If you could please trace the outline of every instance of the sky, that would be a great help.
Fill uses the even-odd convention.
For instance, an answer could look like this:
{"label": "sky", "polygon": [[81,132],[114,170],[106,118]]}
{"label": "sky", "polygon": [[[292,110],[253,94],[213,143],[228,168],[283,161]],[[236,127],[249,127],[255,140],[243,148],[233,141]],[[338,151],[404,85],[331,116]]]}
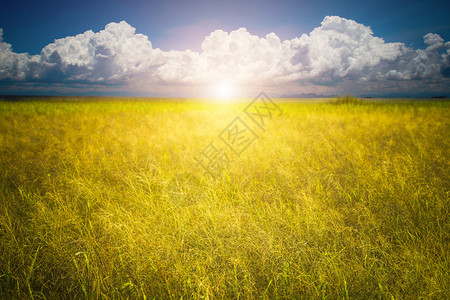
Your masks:
{"label": "sky", "polygon": [[450,22],[448,18],[450,4],[446,1],[333,1],[329,0],[299,1],[284,0],[224,1],[143,1],[139,0],[121,1],[16,1],[0,2],[0,94],[91,95],[201,97],[250,97],[263,90],[274,97],[307,93],[330,95],[342,94],[415,96],[450,95]]}

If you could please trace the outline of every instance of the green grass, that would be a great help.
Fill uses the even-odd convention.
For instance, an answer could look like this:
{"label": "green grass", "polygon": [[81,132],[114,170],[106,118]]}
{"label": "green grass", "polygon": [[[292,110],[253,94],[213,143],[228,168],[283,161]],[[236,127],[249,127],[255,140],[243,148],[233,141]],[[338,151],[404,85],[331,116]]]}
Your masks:
{"label": "green grass", "polygon": [[365,101],[364,105],[282,102],[283,115],[272,120],[259,138],[218,177],[205,176],[193,158],[239,114],[248,102],[222,104],[197,101],[184,102],[106,101],[55,101],[0,102],[0,298],[27,299],[216,299],[220,298],[307,299],[450,299],[450,224],[449,220],[450,160],[450,101]]}

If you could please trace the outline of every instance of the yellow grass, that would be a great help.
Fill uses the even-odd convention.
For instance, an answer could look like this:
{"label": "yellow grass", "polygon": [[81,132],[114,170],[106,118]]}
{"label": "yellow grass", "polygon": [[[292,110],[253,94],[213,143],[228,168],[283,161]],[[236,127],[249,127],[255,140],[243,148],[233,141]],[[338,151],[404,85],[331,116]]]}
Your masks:
{"label": "yellow grass", "polygon": [[265,132],[257,131],[259,138],[216,177],[205,175],[194,159],[243,110],[250,100],[229,104],[200,101],[131,101],[102,99],[0,102],[0,298],[69,299],[159,299],[276,298],[441,299],[450,298],[450,243],[449,201],[450,179],[450,101],[377,101],[337,105],[320,102],[277,102],[284,114],[269,121]]}

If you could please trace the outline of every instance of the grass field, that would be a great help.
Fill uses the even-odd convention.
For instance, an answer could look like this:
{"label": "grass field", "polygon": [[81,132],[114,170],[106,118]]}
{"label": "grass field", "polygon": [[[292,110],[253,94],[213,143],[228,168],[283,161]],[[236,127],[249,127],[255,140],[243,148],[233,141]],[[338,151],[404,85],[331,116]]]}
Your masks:
{"label": "grass field", "polygon": [[216,176],[205,174],[194,158],[241,113],[250,100],[226,104],[201,101],[137,101],[94,99],[56,99],[0,102],[0,298],[27,299],[254,299],[450,299],[450,194],[450,102],[445,100],[391,101],[333,104],[323,101],[277,102],[283,113],[268,122],[265,131],[254,129],[259,138]]}

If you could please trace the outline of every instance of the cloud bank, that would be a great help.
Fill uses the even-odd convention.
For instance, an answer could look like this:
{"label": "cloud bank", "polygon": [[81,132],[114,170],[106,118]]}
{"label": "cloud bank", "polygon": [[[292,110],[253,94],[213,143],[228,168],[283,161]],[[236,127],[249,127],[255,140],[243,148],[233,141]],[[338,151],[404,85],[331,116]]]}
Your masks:
{"label": "cloud bank", "polygon": [[13,52],[11,45],[3,41],[3,30],[0,28],[0,81],[19,87],[27,85],[58,85],[81,89],[90,86],[102,87],[104,91],[134,89],[144,92],[182,91],[183,87],[198,88],[207,87],[221,80],[228,80],[237,85],[277,91],[281,93],[310,91],[341,92],[374,92],[379,91],[404,92],[421,90],[426,91],[449,92],[450,80],[450,42],[445,42],[439,35],[431,33],[424,36],[425,49],[414,49],[402,43],[386,43],[382,38],[374,36],[371,28],[351,20],[335,16],[328,16],[312,32],[293,39],[282,41],[274,32],[262,37],[251,34],[243,27],[229,33],[219,30],[210,33],[202,43],[200,52],[187,51],[164,51],[153,47],[148,37],[137,33],[135,29],[124,21],[106,25],[105,29],[95,33],[90,30],[78,35],[59,39],[43,48],[39,56]]}

